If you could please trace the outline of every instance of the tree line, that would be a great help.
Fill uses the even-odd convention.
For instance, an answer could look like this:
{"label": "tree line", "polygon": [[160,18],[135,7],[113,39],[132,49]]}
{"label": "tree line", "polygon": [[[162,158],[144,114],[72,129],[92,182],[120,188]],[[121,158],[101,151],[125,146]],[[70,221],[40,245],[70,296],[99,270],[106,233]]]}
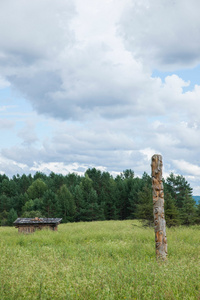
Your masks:
{"label": "tree line", "polygon": [[[1,226],[11,226],[17,217],[33,218],[36,217],[60,217],[64,223],[69,222],[106,220],[144,219],[148,224],[153,224],[152,184],[150,176],[145,172],[141,178],[135,176],[133,170],[127,169],[114,178],[109,172],[103,172],[93,168],[87,170],[83,176],[73,173],[66,175],[56,174],[52,172],[48,175],[38,172],[33,175],[21,175],[14,176],[10,180],[5,174],[0,176],[0,222]],[[192,189],[189,184],[183,176],[171,174],[162,182],[164,183],[165,215],[167,226],[185,225],[200,224],[200,205],[195,202],[192,196]]]}

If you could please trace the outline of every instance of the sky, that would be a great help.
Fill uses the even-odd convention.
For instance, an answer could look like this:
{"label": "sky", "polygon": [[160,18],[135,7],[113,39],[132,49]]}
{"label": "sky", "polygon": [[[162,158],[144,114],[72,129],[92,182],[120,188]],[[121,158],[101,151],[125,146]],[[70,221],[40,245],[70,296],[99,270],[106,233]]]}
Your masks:
{"label": "sky", "polygon": [[33,174],[38,171],[48,174],[52,172],[66,174],[73,172],[83,174],[89,168],[94,168],[109,172],[114,176],[127,169],[132,169],[137,177],[146,172],[151,175],[151,158],[153,154],[161,154],[163,158],[163,174],[165,178],[172,172],[176,175],[183,175],[192,187],[194,195],[200,195],[200,22],[199,14],[200,4],[198,0],[67,0],[0,0],[0,7],[0,173],[11,177],[17,174]]}

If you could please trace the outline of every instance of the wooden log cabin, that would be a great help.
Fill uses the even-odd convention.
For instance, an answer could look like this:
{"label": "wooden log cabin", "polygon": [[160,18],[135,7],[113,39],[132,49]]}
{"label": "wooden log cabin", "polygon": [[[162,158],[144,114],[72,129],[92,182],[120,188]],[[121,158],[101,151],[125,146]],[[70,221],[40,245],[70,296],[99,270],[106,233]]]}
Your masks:
{"label": "wooden log cabin", "polygon": [[62,219],[63,218],[41,218],[35,217],[34,219],[32,218],[19,218],[13,223],[20,233],[32,233],[36,231],[37,230],[45,229],[49,229],[55,231],[57,231],[58,226],[60,223]]}

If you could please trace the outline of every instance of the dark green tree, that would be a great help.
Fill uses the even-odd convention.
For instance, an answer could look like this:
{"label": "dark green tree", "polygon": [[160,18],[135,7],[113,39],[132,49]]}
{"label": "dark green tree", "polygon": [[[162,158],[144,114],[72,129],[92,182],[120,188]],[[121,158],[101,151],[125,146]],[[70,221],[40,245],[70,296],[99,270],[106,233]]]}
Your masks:
{"label": "dark green tree", "polygon": [[96,192],[98,196],[98,198],[101,193],[102,185],[102,175],[101,171],[96,169],[97,168],[91,168],[93,169],[88,169],[85,174],[87,174],[87,175],[92,181],[92,185]]}
{"label": "dark green tree", "polygon": [[74,221],[75,217],[76,209],[74,198],[73,196],[65,184],[63,185],[62,185],[58,192],[58,196],[57,194],[58,199],[58,203],[61,213],[61,217],[63,218],[63,222],[67,222]]}
{"label": "dark green tree", "polygon": [[190,225],[194,224],[196,220],[196,215],[197,209],[195,204],[197,203],[195,201],[190,194],[190,193],[191,192],[186,189],[184,197],[182,202],[182,206],[180,210],[180,212],[181,224],[189,226]]}
{"label": "dark green tree", "polygon": [[107,172],[103,172],[102,175],[101,182],[102,180],[102,185],[101,192],[99,196],[99,202],[98,202],[101,207],[104,207],[104,215],[106,220],[115,220],[119,218],[119,196],[117,193],[116,183],[112,176]]}
{"label": "dark green tree", "polygon": [[65,184],[65,177],[61,174],[56,174],[53,172],[51,172],[49,176],[47,181],[48,183],[48,188],[52,190],[55,193],[60,189],[63,184]]}
{"label": "dark green tree", "polygon": [[[58,206],[58,200],[57,196],[52,190],[48,189],[49,190],[46,190],[43,196],[41,206],[40,206],[44,216],[49,217],[47,218],[57,217],[57,212],[59,215]],[[39,210],[39,207],[38,208]]]}
{"label": "dark green tree", "polygon": [[128,202],[129,216],[130,219],[137,219],[137,206],[139,203],[139,190],[140,192],[143,188],[144,186],[144,182],[141,178],[135,177],[129,193],[128,198]]}
{"label": "dark green tree", "polygon": [[196,224],[200,224],[200,200],[197,206],[196,213]]}
{"label": "dark green tree", "polygon": [[11,203],[13,203],[12,206],[17,212],[19,217],[20,215],[21,217],[23,207],[25,204],[29,199],[29,198],[26,192],[24,194],[20,194],[11,199]]}
{"label": "dark green tree", "polygon": [[172,197],[170,193],[165,193],[164,197],[165,203],[165,213],[166,225],[169,227],[176,226],[180,224],[180,221],[179,212]]}
{"label": "dark green tree", "polygon": [[20,180],[17,180],[17,182],[19,186],[19,193],[23,194],[26,193],[29,187],[32,184],[33,180],[33,179],[30,173],[28,176],[24,174],[18,179]]}
{"label": "dark green tree", "polygon": [[34,182],[35,181],[38,179],[40,179],[44,182],[46,182],[48,176],[44,173],[40,172],[36,172],[33,178]]}
{"label": "dark green tree", "polygon": [[47,185],[46,184],[42,179],[39,178],[35,180],[29,187],[27,191],[27,193],[30,199],[42,198],[44,194],[47,189]]}
{"label": "dark green tree", "polygon": [[100,219],[100,215],[99,206],[97,202],[97,194],[96,192],[92,187],[88,194],[87,201],[85,207],[81,209],[81,219],[84,221],[93,221],[98,220]]}
{"label": "dark green tree", "polygon": [[6,226],[7,224],[8,212],[4,210],[4,211],[0,213],[0,225],[2,226]]}
{"label": "dark green tree", "polygon": [[65,182],[71,193],[74,193],[75,187],[80,184],[81,180],[81,176],[78,176],[80,175],[73,173],[71,173],[65,176]]}
{"label": "dark green tree", "polygon": [[7,212],[12,208],[11,203],[11,201],[9,197],[4,194],[1,194],[0,197],[0,212],[7,211]]}
{"label": "dark green tree", "polygon": [[152,191],[151,187],[147,184],[146,183],[142,190],[138,192],[138,203],[136,207],[136,215],[138,219],[147,220],[147,221],[149,225],[153,223],[154,218],[153,217],[153,212],[152,195]]}
{"label": "dark green tree", "polygon": [[168,176],[170,177],[167,177],[165,185],[165,191],[170,193],[175,202],[175,204],[178,208],[182,208],[186,193],[190,196],[192,196],[192,189],[190,186],[190,185],[183,176],[178,175],[176,176],[172,173]]}
{"label": "dark green tree", "polygon": [[[97,192],[94,188],[93,185],[93,181],[88,175],[91,172],[85,173],[85,176],[83,177],[78,190],[81,197],[81,202],[79,201],[81,205],[79,210],[80,214],[79,216],[80,220],[85,221],[101,220],[105,219],[104,212],[104,206],[101,202],[100,199],[101,195],[98,196]],[[91,171],[94,172],[94,169]]]}
{"label": "dark green tree", "polygon": [[42,213],[40,212],[42,211],[37,211],[33,210],[31,211],[27,211],[23,212],[22,216],[20,217],[25,218],[33,218],[37,217],[40,218],[44,217]]}
{"label": "dark green tree", "polygon": [[75,221],[81,221],[82,219],[82,213],[85,208],[86,210],[87,203],[85,202],[83,189],[82,188],[80,185],[76,185],[75,189],[74,190],[74,199],[76,207],[75,217]]}
{"label": "dark green tree", "polygon": [[18,190],[16,182],[15,182],[12,180],[7,179],[3,179],[3,180],[0,185],[0,188],[1,194],[6,195],[8,197],[12,197],[17,195],[17,190]]}
{"label": "dark green tree", "polygon": [[18,218],[17,213],[13,208],[9,211],[7,219],[7,225],[9,226],[13,226],[13,222]]}

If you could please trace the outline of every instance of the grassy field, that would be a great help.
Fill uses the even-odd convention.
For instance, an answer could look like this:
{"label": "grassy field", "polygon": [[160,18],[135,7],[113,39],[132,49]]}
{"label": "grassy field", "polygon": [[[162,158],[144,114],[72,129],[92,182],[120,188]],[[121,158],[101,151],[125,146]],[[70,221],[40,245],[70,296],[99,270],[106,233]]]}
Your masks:
{"label": "grassy field", "polygon": [[0,299],[83,299],[87,300],[94,299],[143,299],[200,299],[200,227],[180,228],[172,228],[167,230],[168,246],[168,261],[164,263],[157,263],[155,257],[154,228],[143,228],[138,221],[128,220],[130,221],[107,221],[101,222],[61,224],[58,228],[58,232],[40,231],[30,235],[18,234],[17,229],[0,227]]}

